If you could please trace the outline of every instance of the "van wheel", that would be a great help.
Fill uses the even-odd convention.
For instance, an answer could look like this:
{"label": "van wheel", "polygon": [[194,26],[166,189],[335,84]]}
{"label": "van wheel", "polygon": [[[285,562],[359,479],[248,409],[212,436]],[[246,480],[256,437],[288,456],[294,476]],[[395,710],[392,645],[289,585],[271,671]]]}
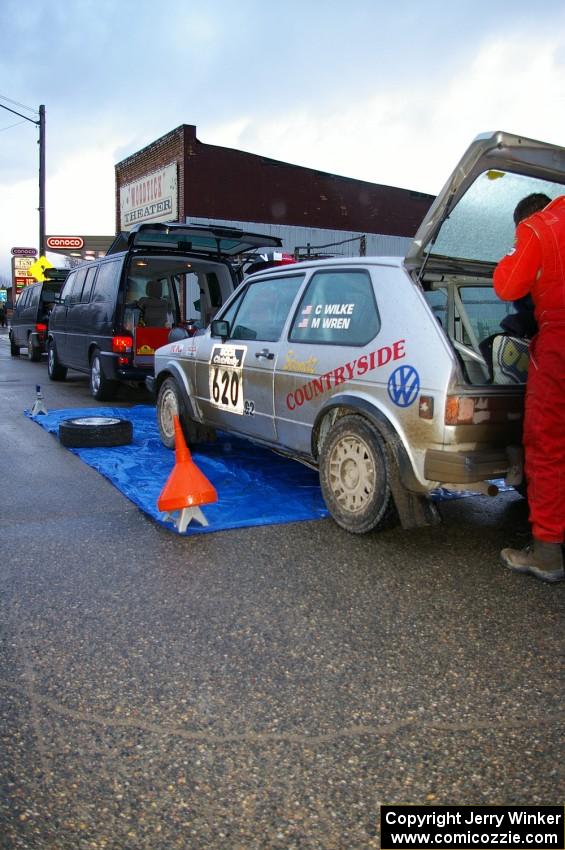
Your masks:
{"label": "van wheel", "polygon": [[48,362],[47,366],[49,379],[53,381],[61,381],[65,380],[67,372],[67,368],[61,365],[58,359],[54,340],[50,340],[48,346]]}
{"label": "van wheel", "polygon": [[59,426],[59,436],[61,444],[70,448],[111,447],[126,445],[132,442],[133,428],[131,421],[121,418],[93,416],[63,420]]}
{"label": "van wheel", "polygon": [[12,357],[14,357],[19,356],[20,352],[20,347],[16,345],[15,345],[13,337],[13,332],[10,332],[10,337],[9,335],[10,343],[10,352]]}
{"label": "van wheel", "polygon": [[41,360],[41,350],[38,346],[34,346],[32,341],[32,337],[30,335],[28,338],[27,354],[28,352],[28,359],[33,362],[37,362]]}
{"label": "van wheel", "polygon": [[191,418],[187,411],[182,391],[174,378],[169,377],[164,380],[159,389],[156,406],[157,420],[161,440],[164,446],[170,449],[175,449],[174,415],[178,415],[182,430],[186,441],[189,446],[200,442],[213,441],[216,435],[214,430],[200,425]]}
{"label": "van wheel", "polygon": [[320,482],[324,500],[332,517],[339,526],[352,533],[360,534],[384,527],[390,522],[395,510],[389,483],[389,477],[381,438],[377,430],[371,423],[359,416],[349,415],[338,420],[332,428],[322,446],[320,454]]}
{"label": "van wheel", "polygon": [[96,348],[91,357],[90,380],[90,388],[91,394],[95,399],[100,401],[112,399],[116,393],[117,387],[117,382],[106,378],[102,370],[100,352]]}

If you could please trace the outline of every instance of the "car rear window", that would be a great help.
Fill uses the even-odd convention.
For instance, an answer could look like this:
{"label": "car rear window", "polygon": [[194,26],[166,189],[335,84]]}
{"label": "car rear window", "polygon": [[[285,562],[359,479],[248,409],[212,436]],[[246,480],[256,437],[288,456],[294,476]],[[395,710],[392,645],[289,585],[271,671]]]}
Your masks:
{"label": "car rear window", "polygon": [[357,346],[365,345],[376,336],[380,328],[380,321],[370,276],[367,270],[332,270],[319,271],[313,275],[306,288],[293,322],[289,339],[294,342]]}
{"label": "car rear window", "polygon": [[61,283],[51,283],[53,284],[46,283],[43,287],[41,297],[42,302],[47,303],[54,303],[58,294],[61,292]]}

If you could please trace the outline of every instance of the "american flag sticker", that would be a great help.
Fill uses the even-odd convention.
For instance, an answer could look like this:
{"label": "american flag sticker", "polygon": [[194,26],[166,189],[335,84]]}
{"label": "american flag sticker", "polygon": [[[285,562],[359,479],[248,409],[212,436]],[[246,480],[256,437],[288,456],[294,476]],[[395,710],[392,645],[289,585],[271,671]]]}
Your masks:
{"label": "american flag sticker", "polygon": [[302,310],[302,314],[306,316],[310,315],[312,311],[312,305],[308,305]]}
{"label": "american flag sticker", "polygon": [[304,328],[308,327],[309,321],[307,317],[306,319],[304,319],[298,323],[298,328]]}

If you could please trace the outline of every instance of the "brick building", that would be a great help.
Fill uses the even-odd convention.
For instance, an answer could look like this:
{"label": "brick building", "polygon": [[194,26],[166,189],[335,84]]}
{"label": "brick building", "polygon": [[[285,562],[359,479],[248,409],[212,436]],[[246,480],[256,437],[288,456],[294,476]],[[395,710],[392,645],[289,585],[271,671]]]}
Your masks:
{"label": "brick building", "polygon": [[281,236],[285,250],[293,251],[298,244],[337,243],[351,235],[351,246],[333,253],[359,254],[360,235],[366,235],[367,253],[401,254],[433,201],[433,196],[398,188],[361,181],[290,164],[232,149],[202,143],[197,139],[195,125],[182,125],[116,164],[116,230],[128,230],[136,221],[179,221],[223,223]]}

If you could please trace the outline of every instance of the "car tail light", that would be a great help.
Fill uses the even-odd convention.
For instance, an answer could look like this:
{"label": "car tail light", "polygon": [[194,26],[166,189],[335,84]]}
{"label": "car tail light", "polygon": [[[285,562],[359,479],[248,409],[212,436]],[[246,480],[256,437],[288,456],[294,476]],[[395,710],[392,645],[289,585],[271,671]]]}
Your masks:
{"label": "car tail light", "polygon": [[493,396],[452,395],[447,397],[445,409],[445,425],[476,425],[485,423],[494,424],[515,422],[521,419],[523,414],[523,397],[517,396],[510,398],[504,398]]}
{"label": "car tail light", "polygon": [[131,353],[133,348],[133,339],[131,336],[121,335],[117,335],[112,338],[112,351],[122,355]]}
{"label": "car tail light", "polygon": [[36,323],[35,328],[37,332],[42,333],[46,332],[47,330],[47,324],[43,323]]}

